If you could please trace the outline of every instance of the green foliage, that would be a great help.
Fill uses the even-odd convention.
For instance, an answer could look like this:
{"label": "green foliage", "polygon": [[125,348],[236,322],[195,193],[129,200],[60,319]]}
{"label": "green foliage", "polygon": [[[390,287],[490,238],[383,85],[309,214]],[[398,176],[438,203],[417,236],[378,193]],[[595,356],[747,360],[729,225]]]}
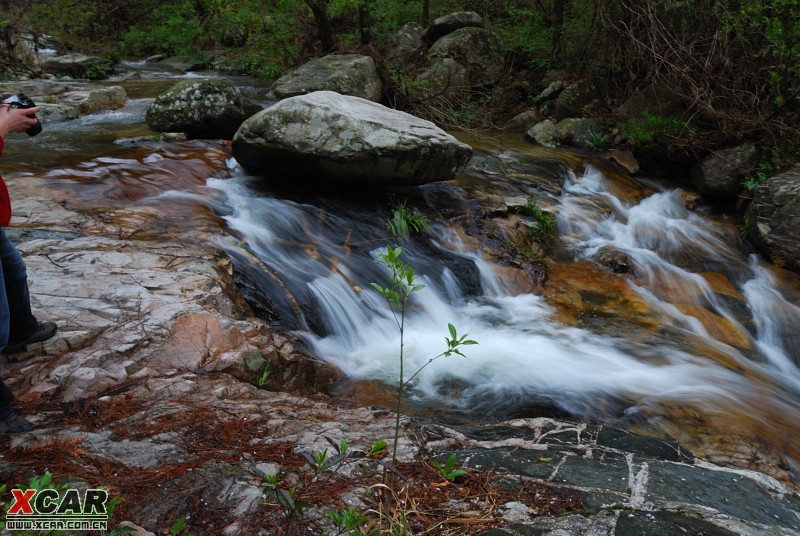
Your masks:
{"label": "green foliage", "polygon": [[457,477],[468,474],[465,470],[455,469],[456,458],[456,454],[452,453],[443,465],[435,461],[431,461],[432,465],[438,470],[440,476],[444,479],[450,481],[454,481]]}
{"label": "green foliage", "polygon": [[682,120],[645,112],[639,117],[629,119],[620,125],[620,133],[621,137],[638,145],[645,145],[653,143],[660,137],[666,135],[677,136],[688,127]]}
{"label": "green foliage", "polygon": [[[38,492],[49,489],[56,490],[60,495],[70,489],[70,485],[66,483],[55,484],[51,473],[47,470],[43,475],[31,477],[27,486],[22,484],[17,484],[15,487],[24,491],[33,489]],[[58,535],[67,533],[66,531],[56,530],[42,531],[44,530],[36,530],[32,531],[14,531],[14,535],[25,536]],[[125,500],[121,496],[108,499],[106,506],[106,512],[110,519],[118,505]],[[108,536],[116,536],[134,531],[131,527],[126,527],[120,526],[108,532]],[[4,504],[0,503],[3,507],[4,519],[12,505],[9,501]],[[0,488],[0,497],[7,491],[7,485],[3,484]],[[5,521],[0,521],[0,532],[4,531],[5,525]]]}
{"label": "green foliage", "polygon": [[557,227],[557,220],[556,216],[544,210],[538,205],[533,197],[529,197],[526,205],[519,209],[519,213],[529,216],[534,220],[534,226],[529,228],[529,232],[535,241],[544,246],[548,245],[552,242],[556,235]]}
{"label": "green foliage", "polygon": [[407,208],[405,201],[397,204],[393,210],[392,216],[388,221],[389,228],[393,236],[401,238],[408,238],[412,232],[415,234],[421,234],[428,230],[430,226],[430,219],[423,213],[415,209],[411,210]]}
{"label": "green foliage", "polygon": [[185,515],[180,518],[171,526],[166,534],[170,536],[194,536],[194,533],[187,530],[186,527],[188,517]]}
{"label": "green foliage", "polygon": [[338,511],[330,511],[326,512],[336,527],[339,534],[345,534],[360,535],[365,534],[358,529],[367,522],[367,518],[351,507]]}
{"label": "green foliage", "polygon": [[594,150],[600,150],[605,149],[609,145],[610,141],[610,137],[608,134],[604,133],[593,132],[590,136],[588,142],[590,148]]}
{"label": "green foliage", "polygon": [[412,294],[424,289],[424,285],[415,283],[415,276],[412,268],[404,263],[400,258],[402,251],[400,247],[387,246],[386,251],[380,254],[378,262],[390,270],[390,285],[385,287],[373,282],[372,287],[382,295],[391,308],[400,333],[399,358],[400,365],[395,427],[392,455],[392,465],[396,464],[396,458],[400,427],[400,413],[402,405],[403,392],[407,386],[423,369],[442,356],[463,355],[460,351],[460,346],[479,344],[475,341],[468,339],[466,334],[459,338],[455,327],[451,324],[447,324],[451,337],[445,337],[447,349],[439,354],[431,358],[406,380],[404,374],[404,353],[405,319],[406,308]]}
{"label": "green foliage", "polygon": [[[16,488],[23,490],[36,490],[37,492],[48,489],[56,490],[60,494],[69,489],[68,485],[63,483],[57,485],[53,483],[52,474],[47,470],[43,475],[31,477],[27,486],[22,484],[17,484]],[[14,533],[22,536],[49,535],[55,535],[66,534],[66,531],[56,530],[49,530],[47,531],[15,531]],[[4,517],[12,505],[9,501],[3,507]],[[4,529],[5,523],[0,520],[0,529]],[[0,493],[5,492],[6,486],[0,487]]]}
{"label": "green foliage", "polygon": [[256,383],[259,388],[263,388],[266,383],[271,375],[272,371],[268,364],[257,379]]}
{"label": "green foliage", "polygon": [[171,54],[180,54],[199,60],[202,56],[202,39],[205,35],[204,27],[197,11],[193,0],[183,0],[176,2],[165,2],[158,5],[152,12],[149,18],[150,25],[131,26],[122,37],[122,43],[128,52],[142,55],[157,52]]}
{"label": "green foliage", "polygon": [[108,78],[110,70],[107,66],[103,64],[96,63],[89,66],[81,77],[90,80],[98,80]]}
{"label": "green foliage", "polygon": [[790,98],[790,92],[794,90],[794,100],[800,99],[796,91],[796,81],[800,75],[800,27],[797,23],[800,18],[800,6],[795,0],[761,0],[750,2],[723,2],[718,11],[723,27],[730,39],[742,43],[742,48],[751,58],[755,58],[762,62],[766,69],[770,86],[770,91],[775,104],[782,105],[784,100]]}
{"label": "green foliage", "polygon": [[268,490],[265,490],[265,495],[274,497],[279,505],[284,507],[287,525],[291,523],[296,517],[303,517],[305,510],[311,505],[307,502],[297,498],[297,493],[295,487],[284,487],[280,481],[277,475],[273,475],[261,474],[268,486]]}

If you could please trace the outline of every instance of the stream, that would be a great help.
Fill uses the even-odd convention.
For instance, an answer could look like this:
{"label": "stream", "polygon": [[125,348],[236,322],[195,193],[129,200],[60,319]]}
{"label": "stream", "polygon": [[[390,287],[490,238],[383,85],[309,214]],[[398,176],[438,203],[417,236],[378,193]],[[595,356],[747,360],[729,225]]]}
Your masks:
{"label": "stream", "polygon": [[[800,460],[800,306],[800,277],[767,264],[742,241],[735,220],[707,209],[687,210],[679,189],[654,180],[626,177],[591,154],[539,148],[518,138],[495,134],[454,134],[476,149],[468,171],[458,180],[378,193],[320,190],[315,192],[278,189],[242,171],[219,140],[164,144],[129,141],[152,133],[143,121],[147,105],[177,77],[129,63],[144,79],[108,82],[123,85],[131,98],[125,108],[68,121],[44,123],[44,132],[36,138],[16,137],[7,144],[1,167],[6,180],[29,176],[60,192],[76,207],[108,218],[121,217],[127,204],[154,206],[154,220],[141,223],[140,239],[203,228],[231,256],[254,311],[277,327],[298,336],[312,353],[342,370],[346,378],[332,389],[342,401],[385,406],[391,401],[398,378],[400,338],[396,318],[370,283],[387,284],[387,271],[375,261],[388,244],[398,245],[424,289],[414,295],[405,320],[405,377],[424,366],[411,387],[408,411],[445,421],[472,422],[552,415],[611,422],[642,432],[673,437],[699,455],[718,456],[736,448],[732,436],[763,448],[781,468],[797,479]],[[509,274],[478,237],[489,199],[531,196],[558,216],[558,238],[551,248],[545,289],[527,287]],[[398,201],[428,214],[433,225],[422,237],[392,239],[385,221]],[[428,360],[443,351],[448,322],[479,343],[460,355]],[[625,274],[615,274],[593,262],[602,251],[614,251],[633,267]],[[263,91],[253,79],[231,79],[258,100]]]}

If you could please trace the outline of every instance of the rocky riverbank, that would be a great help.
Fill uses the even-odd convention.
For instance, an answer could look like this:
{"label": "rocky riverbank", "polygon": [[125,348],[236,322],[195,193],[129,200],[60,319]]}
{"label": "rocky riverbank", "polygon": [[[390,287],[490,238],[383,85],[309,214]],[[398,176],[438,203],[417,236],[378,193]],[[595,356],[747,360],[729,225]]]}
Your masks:
{"label": "rocky riverbank", "polygon": [[[678,534],[691,531],[707,534],[800,535],[800,499],[782,483],[759,472],[719,468],[697,459],[674,444],[603,427],[545,419],[518,420],[491,426],[457,428],[403,417],[398,468],[405,479],[395,485],[395,511],[381,511],[382,467],[364,455],[375,441],[393,437],[394,413],[378,407],[342,407],[324,393],[337,372],[299,352],[297,342],[253,316],[233,281],[230,261],[217,245],[221,229],[211,213],[201,224],[165,226],[162,212],[144,203],[114,203],[101,208],[75,196],[65,184],[22,174],[8,180],[15,206],[11,232],[23,253],[30,272],[33,304],[40,318],[59,323],[59,336],[20,355],[2,357],[2,367],[23,411],[37,426],[32,433],[2,438],[1,480],[13,485],[50,470],[57,481],[101,485],[125,499],[112,523],[135,523],[139,534],[162,533],[183,517],[194,534],[279,534],[302,528],[313,533],[337,532],[326,512],[352,507],[386,523],[397,522],[402,511],[413,534],[437,525],[446,533],[529,534]],[[184,147],[204,151],[207,166],[193,179],[199,183],[230,155],[227,144],[188,141]],[[342,465],[317,472],[307,458],[344,441],[355,455]],[[452,452],[468,474],[451,482],[429,462],[446,458]],[[165,189],[190,186],[186,177],[174,177],[159,186]],[[292,507],[277,490],[295,490]],[[272,371],[263,389],[256,386],[264,370]],[[277,489],[263,477],[277,474]],[[181,143],[163,147],[180,153]]]}

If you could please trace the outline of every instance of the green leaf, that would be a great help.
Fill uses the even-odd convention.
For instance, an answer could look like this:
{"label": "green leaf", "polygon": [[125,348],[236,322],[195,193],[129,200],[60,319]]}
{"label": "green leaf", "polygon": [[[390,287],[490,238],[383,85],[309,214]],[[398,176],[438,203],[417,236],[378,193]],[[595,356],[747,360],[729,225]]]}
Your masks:
{"label": "green leaf", "polygon": [[457,333],[456,329],[454,325],[450,323],[448,323],[448,328],[452,339],[457,339]]}

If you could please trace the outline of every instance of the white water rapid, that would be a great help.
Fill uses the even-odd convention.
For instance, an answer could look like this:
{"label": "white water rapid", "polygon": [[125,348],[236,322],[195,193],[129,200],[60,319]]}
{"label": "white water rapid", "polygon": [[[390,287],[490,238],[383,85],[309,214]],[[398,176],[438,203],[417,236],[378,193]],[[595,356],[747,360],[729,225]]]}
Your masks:
{"label": "white water rapid", "polygon": [[[633,266],[625,284],[633,295],[647,305],[659,324],[643,332],[597,329],[557,322],[554,307],[539,295],[511,293],[492,265],[458,240],[458,232],[438,221],[424,238],[400,241],[403,261],[412,266],[425,289],[414,295],[405,323],[405,374],[407,378],[444,349],[448,322],[480,344],[463,348],[467,357],[441,357],[425,368],[414,382],[412,397],[481,419],[524,414],[527,406],[552,407],[589,418],[607,400],[616,417],[697,412],[721,426],[748,421],[785,437],[792,450],[797,448],[795,416],[800,408],[799,340],[800,320],[795,281],[782,290],[756,255],[747,255],[731,229],[686,209],[679,190],[660,190],[632,201],[598,170],[589,166],[580,176],[570,173],[558,204],[561,257],[565,250],[574,262],[588,261],[605,248],[627,256]],[[259,194],[257,180],[236,169],[233,178],[209,180],[232,235],[222,240],[226,249],[247,248],[280,282],[279,288],[303,307],[296,329],[317,354],[352,378],[381,380],[394,387],[399,375],[399,330],[394,316],[370,282],[386,283],[387,272],[374,261],[390,242],[380,216]]]}

